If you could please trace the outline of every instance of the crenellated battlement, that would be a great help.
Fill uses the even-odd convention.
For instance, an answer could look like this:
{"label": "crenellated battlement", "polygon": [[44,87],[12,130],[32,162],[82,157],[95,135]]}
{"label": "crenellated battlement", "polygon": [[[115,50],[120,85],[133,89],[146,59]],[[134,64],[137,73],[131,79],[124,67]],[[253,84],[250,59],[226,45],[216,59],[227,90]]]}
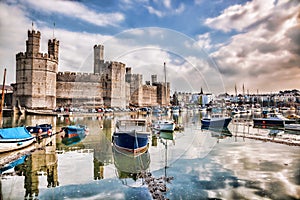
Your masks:
{"label": "crenellated battlement", "polygon": [[101,80],[101,75],[92,73],[86,73],[74,72],[70,72],[66,71],[68,72],[58,72],[57,75],[57,81],[66,82],[100,82]]}
{"label": "crenellated battlement", "polygon": [[94,49],[99,48],[99,49],[102,48],[103,50],[104,46],[105,45],[97,44],[99,45],[94,45],[93,49],[94,47]]}
{"label": "crenellated battlement", "polygon": [[32,31],[28,30],[28,37],[40,37],[41,35],[40,31],[30,30]]}
{"label": "crenellated battlement", "polygon": [[34,58],[39,59],[46,59],[52,61],[57,62],[57,59],[52,55],[50,55],[46,53],[36,53],[32,54],[34,53],[24,52],[18,52],[20,53],[16,54],[16,58],[17,60],[22,59]]}

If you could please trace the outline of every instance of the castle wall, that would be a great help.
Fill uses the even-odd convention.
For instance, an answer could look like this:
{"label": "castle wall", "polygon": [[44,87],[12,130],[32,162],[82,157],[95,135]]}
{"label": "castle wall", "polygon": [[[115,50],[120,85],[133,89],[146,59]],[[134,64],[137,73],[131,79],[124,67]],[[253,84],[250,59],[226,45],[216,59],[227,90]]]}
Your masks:
{"label": "castle wall", "polygon": [[143,96],[142,79],[142,75],[140,74],[135,74],[127,73],[125,77],[127,83],[129,83],[129,87],[130,99],[129,104],[137,106],[141,104],[143,100]]}
{"label": "castle wall", "polygon": [[111,105],[108,105],[111,107],[115,107],[126,108],[126,100],[125,102],[126,97],[126,93],[125,74],[125,64],[118,62],[112,62],[111,65],[112,72],[111,75],[111,96],[110,94],[111,100]]}
{"label": "castle wall", "polygon": [[152,85],[157,87],[157,103],[160,105],[164,106],[168,106],[170,101],[170,83],[152,83]]}
{"label": "castle wall", "polygon": [[156,106],[158,105],[157,100],[157,87],[155,86],[147,85],[143,85],[142,88],[143,97],[141,102],[140,102],[139,106]]}
{"label": "castle wall", "polygon": [[57,75],[57,81],[56,96],[57,106],[62,107],[80,107],[89,108],[101,107],[103,106],[102,89],[102,84],[100,75],[90,73],[60,72]]}

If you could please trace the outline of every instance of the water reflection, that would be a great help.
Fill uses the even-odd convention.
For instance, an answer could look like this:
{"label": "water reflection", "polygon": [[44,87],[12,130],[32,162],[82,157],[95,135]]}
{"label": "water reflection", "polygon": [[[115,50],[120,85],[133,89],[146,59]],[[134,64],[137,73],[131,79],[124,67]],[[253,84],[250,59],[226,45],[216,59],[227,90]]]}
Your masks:
{"label": "water reflection", "polygon": [[[138,154],[135,154],[131,152],[123,151],[115,146],[115,145],[112,146],[113,152],[114,164],[117,170],[117,174],[120,179],[125,179],[130,178],[136,181],[142,172],[147,172],[148,169],[150,165],[150,154],[147,147],[145,151]],[[125,183],[126,179],[125,181],[122,183]]]}
{"label": "water reflection", "polygon": [[[84,124],[90,129],[89,134],[76,143],[69,145],[64,144],[61,137],[64,133],[59,133],[42,141],[34,152],[23,150],[28,153],[23,163],[12,164],[12,168],[2,171],[1,180],[1,199],[17,199],[28,198],[51,199],[55,198],[98,199],[151,199],[152,195],[147,186],[141,184],[134,188],[128,187],[128,183],[133,183],[139,180],[137,175],[142,171],[151,172],[153,177],[175,177],[170,184],[166,182],[168,189],[164,196],[171,199],[205,199],[209,198],[232,199],[300,199],[299,168],[300,159],[298,147],[251,139],[258,136],[269,137],[271,130],[253,127],[251,123],[251,117],[235,118],[226,130],[211,130],[201,129],[200,117],[208,114],[195,111],[187,111],[177,115],[166,115],[171,119],[182,121],[185,130],[169,133],[153,133],[147,151],[139,157],[131,157],[116,151],[112,145],[112,136],[115,120],[119,118],[154,118],[150,115],[132,115],[126,114],[117,116],[75,117],[62,118],[38,116],[28,116],[24,119],[12,120],[6,120],[6,126],[10,123],[28,125],[39,123],[52,123],[54,132],[59,132],[61,127],[74,124]],[[275,139],[296,136],[285,131],[282,136],[276,135]]]}

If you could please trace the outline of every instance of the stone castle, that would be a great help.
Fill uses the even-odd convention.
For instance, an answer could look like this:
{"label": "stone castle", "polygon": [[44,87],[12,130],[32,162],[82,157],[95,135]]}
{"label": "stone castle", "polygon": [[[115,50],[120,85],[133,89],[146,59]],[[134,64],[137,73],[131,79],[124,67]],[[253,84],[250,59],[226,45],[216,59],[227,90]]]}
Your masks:
{"label": "stone castle", "polygon": [[112,61],[104,61],[104,45],[94,45],[94,73],[64,72],[58,72],[59,41],[55,39],[49,39],[48,44],[48,53],[40,53],[40,46],[41,32],[29,29],[28,34],[28,39],[26,42],[26,52],[21,52],[16,55],[16,83],[12,85],[14,89],[13,96],[13,105],[17,105],[29,109],[54,109],[58,107],[79,107],[83,108],[114,107],[125,108],[131,106],[141,107],[144,106],[165,106],[169,104],[170,100],[170,83],[157,82],[157,75],[151,75],[152,85],[149,80],[143,85],[142,74],[132,74],[131,68],[127,67],[124,63]]}

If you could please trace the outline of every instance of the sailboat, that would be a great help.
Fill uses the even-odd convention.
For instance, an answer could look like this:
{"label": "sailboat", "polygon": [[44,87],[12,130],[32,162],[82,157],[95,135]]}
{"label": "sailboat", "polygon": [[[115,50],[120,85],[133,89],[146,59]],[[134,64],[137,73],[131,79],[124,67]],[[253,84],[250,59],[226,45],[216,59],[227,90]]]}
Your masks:
{"label": "sailboat", "polygon": [[[155,121],[154,121],[152,125],[153,129],[160,131],[174,131],[175,129],[175,122],[173,120],[163,119],[159,119]],[[165,103],[167,106],[167,89],[166,72],[166,64],[164,61],[164,75],[165,81],[164,79],[165,87]]]}

